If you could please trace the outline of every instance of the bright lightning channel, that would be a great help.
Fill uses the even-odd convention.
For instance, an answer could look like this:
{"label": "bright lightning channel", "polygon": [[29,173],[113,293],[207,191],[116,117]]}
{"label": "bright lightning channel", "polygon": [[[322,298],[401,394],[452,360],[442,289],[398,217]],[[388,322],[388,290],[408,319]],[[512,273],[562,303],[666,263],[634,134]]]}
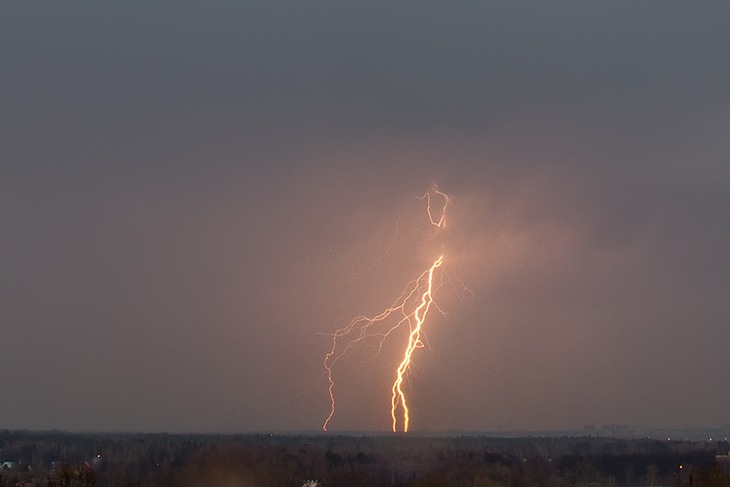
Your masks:
{"label": "bright lightning channel", "polygon": [[[330,411],[322,426],[325,432],[335,413],[335,404],[333,368],[338,359],[359,342],[368,337],[374,336],[379,337],[379,351],[387,338],[397,329],[407,325],[409,331],[408,340],[403,350],[402,358],[395,372],[395,377],[391,389],[391,416],[393,433],[398,431],[399,421],[404,432],[408,432],[410,421],[410,412],[406,395],[403,386],[404,379],[410,368],[415,350],[424,346],[421,337],[424,323],[431,309],[438,308],[433,299],[435,274],[444,262],[444,255],[439,255],[434,262],[415,279],[411,281],[392,305],[374,317],[361,316],[354,319],[347,325],[335,331],[332,335],[332,346],[325,355],[323,363],[327,373]],[[449,197],[434,187],[418,199],[426,200],[429,221],[438,231],[445,226],[447,207],[449,203]],[[399,317],[395,324],[383,330],[379,325],[393,316]],[[440,206],[434,209],[434,200],[441,200]]]}

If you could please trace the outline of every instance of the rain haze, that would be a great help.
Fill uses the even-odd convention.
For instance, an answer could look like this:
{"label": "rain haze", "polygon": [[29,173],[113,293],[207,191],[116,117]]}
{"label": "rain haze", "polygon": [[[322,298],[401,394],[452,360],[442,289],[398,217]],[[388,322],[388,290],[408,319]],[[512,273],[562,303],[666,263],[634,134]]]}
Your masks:
{"label": "rain haze", "polygon": [[[380,313],[442,251],[450,277],[424,330],[425,338],[406,380],[414,431],[560,430],[596,423],[686,428],[728,425],[730,310],[730,4],[723,2],[223,2],[212,5],[168,2],[3,2],[0,10],[0,428],[126,431],[223,432],[318,430],[330,409],[323,359],[331,344],[330,334],[356,316]],[[392,374],[401,352],[391,341],[375,356],[371,343],[340,359],[335,375],[338,406],[330,431],[389,431]],[[435,185],[450,196],[446,228],[434,239],[421,196]]]}

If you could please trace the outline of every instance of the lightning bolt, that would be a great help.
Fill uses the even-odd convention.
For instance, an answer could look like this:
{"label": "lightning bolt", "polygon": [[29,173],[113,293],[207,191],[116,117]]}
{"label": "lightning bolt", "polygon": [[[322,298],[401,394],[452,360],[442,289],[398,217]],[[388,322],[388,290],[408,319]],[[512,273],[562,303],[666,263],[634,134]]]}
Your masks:
{"label": "lightning bolt", "polygon": [[[450,201],[448,196],[444,193],[438,190],[434,184],[430,191],[418,198],[427,200],[427,211],[429,219],[432,225],[439,229],[445,226],[446,210]],[[432,198],[437,196],[441,197],[444,202],[440,211],[441,215],[438,219],[435,219],[432,208]]]}
{"label": "lightning bolt", "polygon": [[405,394],[402,388],[405,373],[409,370],[412,360],[412,356],[416,348],[422,348],[423,344],[420,338],[423,324],[433,302],[433,279],[435,270],[442,265],[444,256],[440,256],[432,265],[429,270],[424,272],[418,279],[426,278],[426,288],[421,297],[420,303],[413,313],[407,317],[410,328],[409,339],[402,360],[397,369],[397,375],[392,387],[391,407],[392,431],[396,432],[398,419],[397,414],[399,403],[402,410],[403,431],[408,432],[410,417]]}
{"label": "lightning bolt", "polygon": [[[337,361],[359,342],[369,337],[378,337],[378,354],[387,338],[396,330],[405,327],[409,330],[408,339],[403,350],[402,358],[395,372],[395,377],[391,389],[391,409],[392,431],[397,432],[400,419],[404,433],[408,431],[410,422],[410,413],[403,383],[412,363],[413,355],[416,349],[425,347],[421,339],[423,327],[430,310],[434,308],[440,311],[434,301],[435,275],[444,262],[444,255],[440,255],[434,262],[415,279],[410,282],[398,298],[388,307],[380,313],[372,317],[364,316],[355,317],[349,324],[333,332],[331,349],[325,354],[323,363],[327,374],[330,403],[330,411],[322,426],[325,432],[335,413],[335,402],[333,368]],[[450,201],[447,195],[433,186],[430,190],[418,198],[426,201],[427,213],[430,223],[435,227],[437,232],[445,226],[447,207]],[[440,206],[434,208],[436,198],[441,200]]]}

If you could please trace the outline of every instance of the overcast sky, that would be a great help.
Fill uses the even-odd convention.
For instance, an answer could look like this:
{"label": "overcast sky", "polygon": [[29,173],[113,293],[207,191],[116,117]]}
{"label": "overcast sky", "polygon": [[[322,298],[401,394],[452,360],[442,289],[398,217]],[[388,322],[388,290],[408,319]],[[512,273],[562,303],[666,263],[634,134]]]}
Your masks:
{"label": "overcast sky", "polygon": [[[730,3],[724,2],[237,2],[1,2],[0,11],[0,428],[223,432],[318,430],[330,409],[322,360],[330,344],[327,335],[357,316],[377,314],[442,251],[449,283],[436,298],[444,312],[426,323],[427,348],[419,349],[406,385],[412,409],[411,430],[546,430],[612,423],[666,427],[727,425],[730,311]],[[329,430],[390,430],[390,384],[399,353],[395,343],[373,358],[372,348],[356,348],[335,369],[338,409]],[[434,184],[451,197],[447,228],[433,240],[420,196]],[[474,293],[457,292],[459,280]]]}

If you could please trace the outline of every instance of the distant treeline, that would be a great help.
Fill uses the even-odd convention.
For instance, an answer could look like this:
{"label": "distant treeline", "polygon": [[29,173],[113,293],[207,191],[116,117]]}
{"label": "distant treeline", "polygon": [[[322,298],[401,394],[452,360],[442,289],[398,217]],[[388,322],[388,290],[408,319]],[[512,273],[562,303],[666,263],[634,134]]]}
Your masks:
{"label": "distant treeline", "polygon": [[726,441],[664,441],[648,439],[619,439],[595,437],[528,437],[524,438],[386,436],[288,435],[183,435],[161,434],[78,434],[53,432],[0,431],[0,486],[100,486],[107,487],[180,486],[301,486],[310,479],[322,487],[343,486],[452,486],[456,487],[611,486],[730,487],[730,444]]}

